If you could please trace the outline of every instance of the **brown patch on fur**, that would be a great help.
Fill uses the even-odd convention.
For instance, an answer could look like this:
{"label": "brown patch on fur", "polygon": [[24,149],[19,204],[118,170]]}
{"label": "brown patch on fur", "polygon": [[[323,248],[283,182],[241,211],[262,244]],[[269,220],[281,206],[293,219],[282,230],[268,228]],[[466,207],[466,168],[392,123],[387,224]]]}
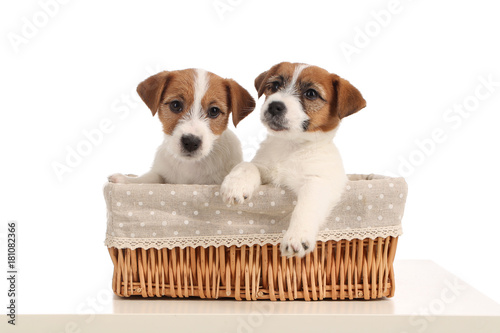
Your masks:
{"label": "brown patch on fur", "polygon": [[[187,69],[185,70],[173,71],[169,72],[165,71],[152,76],[139,84],[137,91],[142,99],[149,108],[154,116],[158,112],[159,119],[162,123],[164,133],[171,135],[180,119],[190,110],[194,101],[194,86],[196,78],[196,69]],[[214,134],[219,135],[227,128],[228,119],[231,112],[233,113],[233,121],[235,125],[249,114],[255,107],[255,102],[248,92],[233,80],[229,79],[224,79],[212,73],[207,72],[208,83],[208,88],[201,101],[202,112],[207,118],[210,123],[210,129]],[[177,113],[172,112],[170,108],[170,103],[177,100],[183,104],[183,108],[181,112]],[[212,107],[218,107],[221,111],[218,117],[212,119],[208,117],[208,110]]]}
{"label": "brown patch on fur", "polygon": [[295,67],[299,64],[295,64],[288,62],[283,62],[273,66],[269,70],[262,73],[256,78],[254,82],[256,90],[258,91],[258,95],[259,99],[263,94],[266,94],[266,97],[273,93],[270,89],[270,83],[278,79],[278,76],[282,77],[285,82],[291,80]]}

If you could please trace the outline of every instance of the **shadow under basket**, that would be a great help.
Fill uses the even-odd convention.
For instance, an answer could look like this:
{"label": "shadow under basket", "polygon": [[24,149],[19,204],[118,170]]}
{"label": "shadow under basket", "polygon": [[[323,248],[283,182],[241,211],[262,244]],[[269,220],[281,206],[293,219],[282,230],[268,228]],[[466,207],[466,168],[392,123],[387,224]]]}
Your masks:
{"label": "shadow under basket", "polygon": [[223,298],[232,298],[238,300],[253,300],[268,299],[273,300],[374,299],[394,296],[394,271],[393,267],[398,237],[383,238],[318,242],[314,251],[303,258],[291,258],[281,257],[278,245],[231,246],[186,248],[162,249],[126,249],[108,248],[114,265],[112,290],[119,296],[140,295],[144,297],[195,297],[212,299]]}
{"label": "shadow under basket", "polygon": [[318,300],[375,299],[394,296],[395,291],[394,262],[398,239],[402,232],[401,224],[407,192],[407,185],[403,178],[395,178],[373,175],[350,175],[340,202],[333,210],[318,235],[316,246],[313,251],[302,258],[281,257],[279,246],[296,204],[296,197],[291,191],[268,185],[260,186],[248,203],[233,206],[224,204],[220,196],[220,187],[215,185],[129,184],[105,184],[104,191],[107,207],[106,244],[114,266],[112,287],[115,294],[124,297],[134,296],[155,297],[254,300]]}

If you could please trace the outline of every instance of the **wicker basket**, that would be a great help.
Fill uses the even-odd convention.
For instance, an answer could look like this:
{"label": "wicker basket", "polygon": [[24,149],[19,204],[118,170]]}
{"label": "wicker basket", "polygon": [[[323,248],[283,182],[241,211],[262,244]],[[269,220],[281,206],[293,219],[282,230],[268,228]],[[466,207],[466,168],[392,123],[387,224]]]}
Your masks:
{"label": "wicker basket", "polygon": [[[144,229],[145,215],[132,218],[122,202],[133,192],[141,191],[144,195],[158,193],[159,197],[151,200],[160,202],[159,208],[166,211],[170,205],[161,200],[171,193],[185,189],[198,193],[205,191],[216,193],[217,187],[193,185],[123,185],[108,184],[104,187],[108,206],[108,228],[106,242],[114,267],[112,287],[116,295],[126,297],[136,295],[147,297],[195,297],[212,299],[231,298],[238,300],[251,300],[268,299],[273,300],[374,299],[393,296],[395,291],[393,262],[401,229],[400,224],[406,197],[406,184],[402,178],[390,178],[378,176],[353,175],[341,202],[332,214],[331,221],[351,219],[358,222],[356,228],[347,227],[343,230],[330,231],[318,241],[315,250],[303,258],[288,258],[280,256],[279,245],[280,233],[269,235],[267,239],[245,243],[248,237],[236,244],[219,240],[213,246],[195,242],[190,246],[184,242],[179,246],[165,241],[164,236],[145,243],[140,238],[117,235],[128,221],[132,230]],[[372,222],[378,220],[384,215],[386,227],[371,228],[364,238],[356,238],[360,224],[360,208],[367,210],[361,219]],[[152,208],[134,198],[131,205],[146,214]],[[371,201],[380,199],[387,208],[387,213],[379,207],[364,208]],[[167,233],[171,231],[163,220],[162,229]],[[252,211],[238,212],[242,219]],[[293,197],[282,198],[282,202],[293,202]],[[285,213],[282,222],[285,226],[289,215]],[[358,194],[373,191],[372,199],[369,194]],[[386,195],[379,194],[381,187]],[[393,223],[387,228],[388,219]],[[202,206],[203,199],[196,206]],[[116,212],[116,206],[122,213]],[[254,214],[263,214],[255,210]],[[265,217],[261,223],[267,223]],[[164,216],[156,218],[162,220]]]}

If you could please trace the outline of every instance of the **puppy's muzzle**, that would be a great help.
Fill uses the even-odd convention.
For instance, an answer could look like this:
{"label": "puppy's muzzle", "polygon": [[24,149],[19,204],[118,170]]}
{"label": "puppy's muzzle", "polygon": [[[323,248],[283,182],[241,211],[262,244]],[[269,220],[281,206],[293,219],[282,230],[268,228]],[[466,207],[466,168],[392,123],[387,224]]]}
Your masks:
{"label": "puppy's muzzle", "polygon": [[198,150],[201,145],[201,139],[191,134],[187,135],[183,135],[181,138],[181,143],[184,151],[190,153],[194,152],[194,151]]}

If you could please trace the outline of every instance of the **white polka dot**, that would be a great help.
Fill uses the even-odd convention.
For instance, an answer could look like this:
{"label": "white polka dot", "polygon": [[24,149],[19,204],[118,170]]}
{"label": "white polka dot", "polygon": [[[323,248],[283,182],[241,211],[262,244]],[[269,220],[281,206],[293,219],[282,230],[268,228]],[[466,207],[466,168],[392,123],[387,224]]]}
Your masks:
{"label": "white polka dot", "polygon": [[243,232],[243,229],[239,229],[239,233],[242,234],[243,234],[244,230]]}
{"label": "white polka dot", "polygon": [[185,206],[187,205],[187,202],[185,202],[181,203]]}
{"label": "white polka dot", "polygon": [[219,212],[221,211],[217,210],[215,212],[217,215],[221,213]]}
{"label": "white polka dot", "polygon": [[384,194],[380,194],[379,196],[381,200],[382,199],[384,198]]}
{"label": "white polka dot", "polygon": [[141,227],[144,227],[145,225],[144,221],[143,223],[142,221],[140,224]]}
{"label": "white polka dot", "polygon": [[184,224],[186,225],[190,223],[189,222],[188,220],[184,220]]}
{"label": "white polka dot", "polygon": [[131,237],[134,238],[135,236],[135,234],[133,233],[131,233]]}
{"label": "white polka dot", "polygon": [[199,232],[201,231],[197,230],[194,232],[198,235],[201,233]]}
{"label": "white polka dot", "polygon": [[374,207],[372,205],[368,205],[368,209],[370,210]]}
{"label": "white polka dot", "polygon": [[248,205],[249,207],[253,207],[254,205],[251,201]]}
{"label": "white polka dot", "polygon": [[285,211],[281,211],[282,214],[285,214],[287,212]]}
{"label": "white polka dot", "polygon": [[143,202],[138,202],[138,205],[141,206],[143,205]]}
{"label": "white polka dot", "polygon": [[240,211],[236,212],[240,215],[242,214],[242,211],[238,210]]}
{"label": "white polka dot", "polygon": [[209,203],[207,202],[203,204],[205,205],[203,206],[208,207],[209,205]]}
{"label": "white polka dot", "polygon": [[362,217],[361,219],[361,216],[357,216],[357,220],[360,221],[361,221]]}
{"label": "white polka dot", "polygon": [[286,192],[283,190],[281,190],[280,194],[281,193],[283,196]]}
{"label": "white polka dot", "polygon": [[129,191],[127,191],[126,194],[129,195],[132,193]]}
{"label": "white polka dot", "polygon": [[402,198],[403,198],[403,194],[400,194],[399,197]]}
{"label": "white polka dot", "polygon": [[207,224],[210,224],[210,221],[206,221]]}
{"label": "white polka dot", "polygon": [[219,192],[215,192],[214,194],[215,196],[219,196],[220,193]]}
{"label": "white polka dot", "polygon": [[123,227],[123,223],[119,223],[119,226],[120,228]]}
{"label": "white polka dot", "polygon": [[373,185],[369,183],[368,185],[368,189],[369,187],[370,189],[374,186]]}
{"label": "white polka dot", "polygon": [[293,201],[292,203],[293,205],[297,205],[297,201]]}
{"label": "white polka dot", "polygon": [[399,214],[398,219],[401,220],[402,218],[401,214],[400,216]]}
{"label": "white polka dot", "polygon": [[231,206],[231,204],[227,204],[226,207],[230,208]]}
{"label": "white polka dot", "polygon": [[390,188],[394,187],[394,184],[393,183],[389,183],[389,187],[392,187]]}
{"label": "white polka dot", "polygon": [[341,220],[339,219],[341,218],[337,217],[334,219],[338,222]]}
{"label": "white polka dot", "polygon": [[150,214],[153,215],[156,213],[153,211],[151,211]]}
{"label": "white polka dot", "polygon": [[270,204],[271,206],[275,206],[275,202],[273,200]]}
{"label": "white polka dot", "polygon": [[176,211],[172,211],[172,215],[176,215]]}
{"label": "white polka dot", "polygon": [[110,235],[115,236],[115,233],[113,232],[110,233],[112,234]]}
{"label": "white polka dot", "polygon": [[351,210],[351,206],[346,206],[346,210]]}
{"label": "white polka dot", "polygon": [[328,231],[329,231],[329,228],[326,228],[323,230]]}
{"label": "white polka dot", "polygon": [[271,224],[275,224],[276,221],[273,219],[269,222],[271,222]]}
{"label": "white polka dot", "polygon": [[282,233],[285,234],[286,232],[286,230],[282,230]]}
{"label": "white polka dot", "polygon": [[255,222],[253,220],[249,220],[249,224],[253,224]]}
{"label": "white polka dot", "polygon": [[198,211],[194,211],[193,213],[194,215],[198,215],[200,213]]}
{"label": "white polka dot", "polygon": [[232,221],[228,220],[230,221],[227,221],[227,224],[230,225],[232,224]]}
{"label": "white polka dot", "polygon": [[380,214],[378,217],[378,220],[380,220],[380,222],[383,218]]}
{"label": "white polka dot", "polygon": [[132,216],[134,214],[132,212],[128,212],[128,216]]}
{"label": "white polka dot", "polygon": [[121,206],[121,202],[117,202],[116,204],[119,208]]}
{"label": "white polka dot", "polygon": [[221,230],[217,230],[217,233],[220,234],[223,232]]}
{"label": "white polka dot", "polygon": [[264,195],[264,192],[263,191],[259,191],[259,195],[262,195],[260,196]]}
{"label": "white polka dot", "polygon": [[265,230],[264,229],[260,229],[260,233],[264,234],[265,232]]}
{"label": "white polka dot", "polygon": [[360,194],[358,197],[358,200],[362,200],[363,198],[362,194],[361,196]]}
{"label": "white polka dot", "polygon": [[170,193],[172,194],[170,195],[175,195],[176,192],[172,190]]}
{"label": "white polka dot", "polygon": [[391,204],[390,203],[388,207],[390,208],[388,209],[393,209],[393,205]]}
{"label": "white polka dot", "polygon": [[159,203],[163,206],[166,204],[164,203],[166,202],[162,201]]}
{"label": "white polka dot", "polygon": [[197,191],[193,191],[193,195],[197,195],[199,193]]}
{"label": "white polka dot", "polygon": [[347,190],[350,190],[351,188],[350,184],[349,186],[348,184],[346,187]]}
{"label": "white polka dot", "polygon": [[174,235],[178,235],[178,231],[174,231]]}
{"label": "white polka dot", "polygon": [[167,224],[167,221],[163,221],[162,224],[164,226],[168,225]]}
{"label": "white polka dot", "polygon": [[157,235],[156,232],[153,232],[152,235],[153,237]]}
{"label": "white polka dot", "polygon": [[152,195],[153,193],[153,191],[149,191],[149,195]]}

